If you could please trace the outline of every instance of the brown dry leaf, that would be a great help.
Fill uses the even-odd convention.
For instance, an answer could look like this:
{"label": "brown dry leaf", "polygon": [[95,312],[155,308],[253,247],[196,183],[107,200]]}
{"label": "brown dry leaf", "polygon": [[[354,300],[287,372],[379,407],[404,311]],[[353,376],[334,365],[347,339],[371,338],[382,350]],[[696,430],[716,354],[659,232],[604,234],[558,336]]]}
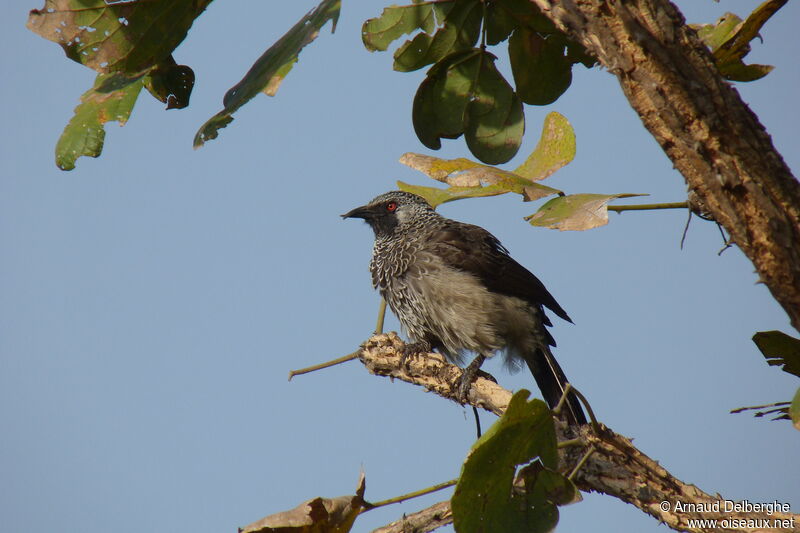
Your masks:
{"label": "brown dry leaf", "polygon": [[290,510],[266,516],[260,520],[239,529],[239,533],[345,533],[349,532],[364,503],[365,477],[362,471],[355,495],[332,498],[323,498],[319,497],[309,500]]}

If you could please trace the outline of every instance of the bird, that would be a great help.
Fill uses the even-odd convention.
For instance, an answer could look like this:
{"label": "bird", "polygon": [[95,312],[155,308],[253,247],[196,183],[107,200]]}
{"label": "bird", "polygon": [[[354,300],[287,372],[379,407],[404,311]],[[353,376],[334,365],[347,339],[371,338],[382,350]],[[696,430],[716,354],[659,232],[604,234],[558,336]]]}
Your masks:
{"label": "bird", "polygon": [[[550,409],[556,407],[566,390],[567,378],[550,350],[557,345],[546,327],[553,325],[545,313],[545,307],[569,323],[573,321],[536,276],[512,258],[507,250],[496,237],[482,227],[450,219],[441,215],[421,196],[403,191],[389,191],[346,213],[341,218],[362,218],[374,231],[375,239],[369,267],[373,283],[398,319],[411,341],[402,351],[401,360],[436,349],[451,363],[463,365],[465,352],[477,354],[466,368],[456,386],[460,401],[465,402],[472,382],[485,359],[504,352],[506,366],[514,372],[526,363]],[[586,424],[586,419],[577,396],[570,390],[560,411],[569,425]]]}

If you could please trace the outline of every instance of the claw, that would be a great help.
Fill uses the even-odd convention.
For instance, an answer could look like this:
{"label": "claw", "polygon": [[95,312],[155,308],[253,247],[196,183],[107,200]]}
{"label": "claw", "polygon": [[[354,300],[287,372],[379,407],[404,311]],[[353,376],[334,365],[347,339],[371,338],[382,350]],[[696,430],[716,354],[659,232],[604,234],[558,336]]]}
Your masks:
{"label": "claw", "polygon": [[478,355],[464,370],[454,385],[455,390],[458,401],[463,404],[467,403],[468,398],[468,394],[474,380],[476,379],[478,371],[486,357],[482,355]]}
{"label": "claw", "polygon": [[400,352],[400,367],[408,369],[408,361],[411,357],[415,357],[421,354],[428,353],[431,351],[431,347],[430,343],[423,341],[409,343],[404,345]]}

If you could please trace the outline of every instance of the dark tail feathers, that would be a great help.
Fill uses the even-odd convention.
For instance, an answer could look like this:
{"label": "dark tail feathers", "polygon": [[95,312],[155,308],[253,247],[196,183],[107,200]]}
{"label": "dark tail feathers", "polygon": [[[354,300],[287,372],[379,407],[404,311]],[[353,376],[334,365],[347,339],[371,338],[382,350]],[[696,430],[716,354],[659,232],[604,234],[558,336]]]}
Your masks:
{"label": "dark tail feathers", "polygon": [[[546,402],[551,409],[555,407],[562,398],[568,380],[548,347],[544,345],[544,349],[536,349],[532,358],[525,359]],[[577,396],[570,391],[562,409],[562,414],[569,425],[587,424],[587,420]]]}

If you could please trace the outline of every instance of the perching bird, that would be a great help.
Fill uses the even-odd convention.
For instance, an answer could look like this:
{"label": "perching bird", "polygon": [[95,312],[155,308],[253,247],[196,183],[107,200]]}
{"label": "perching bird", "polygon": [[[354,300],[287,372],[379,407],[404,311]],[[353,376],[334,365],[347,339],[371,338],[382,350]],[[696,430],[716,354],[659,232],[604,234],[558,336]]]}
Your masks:
{"label": "perching bird", "polygon": [[[374,230],[375,240],[370,267],[373,282],[414,342],[406,346],[403,357],[436,349],[452,362],[461,364],[464,351],[478,354],[462,375],[458,390],[460,400],[464,400],[478,369],[486,358],[503,350],[507,366],[515,371],[525,361],[551,409],[559,403],[568,380],[549,349],[556,344],[545,326],[552,326],[542,307],[546,307],[565,320],[572,321],[538,278],[514,260],[498,240],[484,228],[442,217],[421,196],[401,191],[392,191],[379,196],[366,205],[350,210],[342,218],[363,218]],[[562,410],[569,424],[585,424],[586,419],[576,396],[570,392]]]}

